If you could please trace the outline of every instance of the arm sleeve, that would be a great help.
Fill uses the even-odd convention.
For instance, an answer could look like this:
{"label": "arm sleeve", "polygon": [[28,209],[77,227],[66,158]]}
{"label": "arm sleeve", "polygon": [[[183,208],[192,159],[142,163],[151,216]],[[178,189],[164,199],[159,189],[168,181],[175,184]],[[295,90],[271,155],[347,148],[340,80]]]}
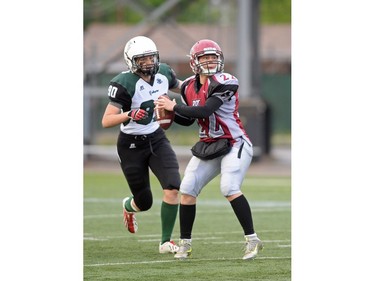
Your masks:
{"label": "arm sleeve", "polygon": [[205,105],[203,106],[192,106],[182,105],[184,104],[178,105],[178,104],[174,106],[173,110],[177,113],[184,116],[194,118],[207,118],[223,104],[223,101],[219,98],[214,96],[207,98]]}
{"label": "arm sleeve", "polygon": [[175,115],[174,122],[180,125],[184,126],[188,126],[192,125],[195,121],[195,119],[193,118],[186,117],[181,115],[177,113],[175,113]]}

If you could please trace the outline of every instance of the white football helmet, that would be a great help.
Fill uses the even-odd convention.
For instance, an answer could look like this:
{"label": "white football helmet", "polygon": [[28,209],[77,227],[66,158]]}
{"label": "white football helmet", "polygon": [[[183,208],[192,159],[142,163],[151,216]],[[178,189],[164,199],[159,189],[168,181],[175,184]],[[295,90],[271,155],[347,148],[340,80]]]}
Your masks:
{"label": "white football helmet", "polygon": [[[153,75],[157,73],[159,68],[159,52],[154,42],[150,38],[143,36],[138,36],[133,38],[128,41],[124,48],[124,58],[127,65],[131,72],[135,73],[136,72],[140,72],[146,75]],[[138,59],[147,56],[154,56],[153,63],[154,64],[140,65],[137,63]]]}
{"label": "white football helmet", "polygon": [[[192,70],[195,74],[213,75],[224,70],[224,57],[220,47],[217,43],[208,39],[204,39],[199,41],[194,44],[190,51],[190,66]],[[217,56],[217,60],[209,62],[200,63],[198,59],[201,56],[206,55],[210,55],[208,54],[213,54]],[[216,64],[216,69],[209,69],[207,64]]]}

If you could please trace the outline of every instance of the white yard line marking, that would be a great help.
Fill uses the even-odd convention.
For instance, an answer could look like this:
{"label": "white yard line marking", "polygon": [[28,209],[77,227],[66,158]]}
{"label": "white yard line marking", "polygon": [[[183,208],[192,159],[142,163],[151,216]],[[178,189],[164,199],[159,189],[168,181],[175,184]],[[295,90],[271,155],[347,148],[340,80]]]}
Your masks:
{"label": "white yard line marking", "polygon": [[[92,235],[85,235],[84,240],[95,241],[107,241],[111,239],[118,239],[127,238],[124,236],[113,236],[95,237]],[[160,242],[160,235],[143,235],[139,237],[146,237],[149,239],[138,239],[137,242],[142,243],[149,243]],[[205,241],[212,240],[218,240],[223,239],[223,237],[217,236],[212,236],[208,237],[207,236],[203,237],[195,237],[194,240],[201,240]],[[242,241],[222,241],[214,242],[216,241],[211,241],[207,243],[214,244],[236,244],[245,243]],[[261,240],[265,243],[284,243],[289,242],[292,240]],[[230,232],[225,233],[223,232],[220,234],[226,234]],[[206,235],[201,233],[197,235]],[[152,237],[156,237],[152,239],[149,238]],[[215,233],[218,234],[220,233]]]}
{"label": "white yard line marking", "polygon": [[[252,208],[253,207],[267,207],[271,208],[276,207],[291,207],[291,202],[289,201],[251,201],[249,202]],[[197,203],[198,205],[207,206],[226,206],[230,207],[230,205],[228,201],[223,198],[224,199],[198,199]],[[110,198],[93,198],[89,197],[91,198],[84,198],[84,203],[114,203],[119,204],[120,208],[121,206],[122,199]],[[161,200],[155,199],[153,204],[161,204]]]}
{"label": "white yard line marking", "polygon": [[[233,244],[244,243],[244,241],[223,241],[219,242],[210,242],[210,244]],[[262,242],[267,243],[276,243],[285,242],[289,242],[292,240],[262,240]]]}
{"label": "white yard line marking", "polygon": [[[273,207],[261,208],[253,207],[251,211],[256,213],[261,212],[290,212],[290,207]],[[90,215],[86,215],[85,214],[84,219],[99,219],[114,218],[118,218],[122,217],[122,213],[120,212],[116,214],[104,214]],[[197,214],[214,214],[233,213],[232,209],[227,208],[223,210],[197,211]],[[157,212],[147,211],[145,212],[140,212],[139,215],[143,217],[153,217],[156,215],[160,216],[160,212]]]}
{"label": "white yard line marking", "polygon": [[84,216],[84,219],[91,219],[106,218],[111,218],[120,217],[123,215],[121,214],[102,214],[98,215],[88,215]]}
{"label": "white yard line marking", "polygon": [[[210,240],[223,239],[223,237],[212,237],[196,238],[195,236],[194,240]],[[160,239],[144,239],[142,240],[138,240],[138,242],[160,242]]]}
{"label": "white yard line marking", "polygon": [[90,237],[84,237],[84,240],[97,241],[108,241],[109,239],[100,238]]}
{"label": "white yard line marking", "polygon": [[[212,236],[215,235],[240,234],[242,234],[242,232],[240,231],[229,231],[227,232],[204,232],[194,233],[195,238],[193,239],[195,240],[222,239],[222,237],[218,236]],[[120,239],[124,239],[128,238],[127,233],[123,235],[115,236],[106,236],[96,237],[91,233],[85,233],[84,236],[84,240],[101,240]],[[143,235],[137,235],[138,239],[138,242],[160,242],[160,234],[147,234]],[[268,233],[279,232],[282,230],[275,229],[273,230],[264,230],[259,233]],[[280,242],[289,241],[291,240],[262,240],[265,242]],[[237,243],[235,242],[226,242],[229,243]],[[285,232],[285,230],[282,231]]]}
{"label": "white yard line marking", "polygon": [[[173,260],[164,260],[144,261],[133,262],[113,263],[92,264],[89,264],[83,265],[87,267],[104,266],[111,266],[126,265],[147,264],[163,263],[178,262],[196,262],[209,261],[213,261],[240,260],[240,258],[228,258],[208,259],[196,259],[193,258],[189,259],[185,260],[187,261]],[[264,260],[278,260],[291,259],[291,257],[258,257],[255,259]]]}

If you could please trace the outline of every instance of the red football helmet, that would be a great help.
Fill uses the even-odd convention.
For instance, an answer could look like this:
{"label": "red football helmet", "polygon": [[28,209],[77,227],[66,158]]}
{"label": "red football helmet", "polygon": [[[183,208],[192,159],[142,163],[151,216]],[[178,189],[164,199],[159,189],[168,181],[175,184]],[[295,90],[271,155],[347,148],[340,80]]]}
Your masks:
{"label": "red football helmet", "polygon": [[[190,51],[190,66],[195,74],[212,75],[216,73],[224,71],[224,57],[220,47],[217,43],[208,39],[204,39],[199,41],[194,44]],[[217,60],[208,62],[200,63],[198,59],[200,56],[207,55],[211,55],[213,54],[217,56]],[[213,64],[217,64],[215,69],[210,69],[206,66],[209,64]]]}

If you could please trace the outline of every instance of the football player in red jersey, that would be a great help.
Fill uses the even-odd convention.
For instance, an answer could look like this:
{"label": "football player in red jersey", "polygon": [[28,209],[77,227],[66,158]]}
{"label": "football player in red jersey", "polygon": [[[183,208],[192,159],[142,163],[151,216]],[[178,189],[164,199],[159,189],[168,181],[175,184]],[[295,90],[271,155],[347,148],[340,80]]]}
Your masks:
{"label": "football player in red jersey", "polygon": [[129,232],[134,233],[139,229],[134,213],[148,211],[154,203],[150,185],[149,170],[151,169],[159,181],[163,190],[163,197],[161,207],[161,218],[162,232],[159,253],[175,253],[178,248],[171,239],[172,234],[178,210],[178,192],[181,180],[177,158],[164,131],[156,120],[153,102],[170,90],[179,92],[181,81],[177,79],[173,70],[166,64],[159,62],[159,52],[155,44],[149,37],[137,36],[128,41],[124,49],[124,57],[129,70],[120,73],[110,81],[108,91],[109,102],[103,115],[102,124],[104,128],[119,126],[120,130],[117,142],[117,150],[121,168],[129,186],[132,195],[123,199],[123,209],[124,223]]}
{"label": "football player in red jersey", "polygon": [[230,150],[225,154],[212,159],[206,160],[193,156],[187,166],[180,187],[181,196],[180,209],[180,240],[179,249],[174,258],[182,259],[187,258],[192,252],[192,229],[196,214],[196,203],[197,197],[207,183],[221,173],[220,187],[221,192],[228,200],[243,230],[245,238],[245,253],[242,259],[254,259],[263,247],[263,243],[255,233],[250,205],[241,190],[241,185],[252,160],[253,154],[252,144],[240,120],[238,110],[239,104],[238,79],[231,74],[224,72],[224,56],[218,44],[212,40],[204,39],[195,43],[190,51],[190,65],[195,75],[188,78],[183,82],[181,89],[182,104],[176,104],[175,100],[162,99],[156,102],[157,107],[175,111],[175,122],[184,125],[190,125],[197,121],[199,128],[199,139],[203,147],[210,143],[228,140],[230,144]]}

